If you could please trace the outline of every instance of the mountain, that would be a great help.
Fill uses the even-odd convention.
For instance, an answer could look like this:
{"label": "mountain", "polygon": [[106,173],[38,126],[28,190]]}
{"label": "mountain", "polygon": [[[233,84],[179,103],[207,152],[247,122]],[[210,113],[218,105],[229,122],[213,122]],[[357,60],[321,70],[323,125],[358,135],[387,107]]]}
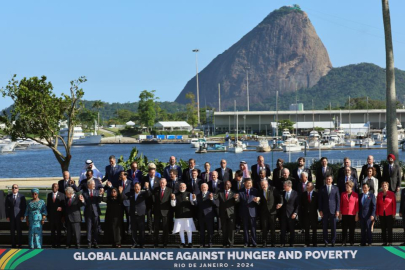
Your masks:
{"label": "mountain", "polygon": [[[360,63],[331,69],[328,74],[320,79],[316,85],[308,89],[301,89],[297,91],[298,102],[304,104],[304,109],[308,110],[312,110],[312,99],[314,102],[314,109],[320,109],[329,108],[330,102],[332,107],[338,107],[343,106],[350,96],[351,98],[360,97],[368,97],[374,100],[381,100],[385,101],[386,95],[386,83],[385,70],[377,65],[369,63]],[[405,104],[405,71],[395,69],[396,92],[398,101]],[[287,110],[290,104],[295,103],[296,95],[283,93],[279,98],[279,110]],[[275,110],[275,101],[273,100],[267,107],[262,109],[269,110]]]}
{"label": "mountain", "polygon": [[[294,92],[296,88],[305,89],[314,86],[320,78],[327,74],[332,67],[327,51],[317,34],[306,13],[297,8],[289,7],[283,7],[272,12],[258,25],[227,50],[218,56],[206,67],[199,74],[200,104],[206,101],[208,106],[218,107],[218,83],[221,83],[221,110],[233,107],[234,100],[236,100],[238,108],[243,109],[247,107],[246,67],[249,67],[249,85],[250,109],[259,108],[266,105],[266,100],[272,100],[278,90],[282,93],[289,93]],[[186,85],[175,101],[183,104],[188,102],[184,96],[189,92],[196,93],[196,80],[194,76]]]}

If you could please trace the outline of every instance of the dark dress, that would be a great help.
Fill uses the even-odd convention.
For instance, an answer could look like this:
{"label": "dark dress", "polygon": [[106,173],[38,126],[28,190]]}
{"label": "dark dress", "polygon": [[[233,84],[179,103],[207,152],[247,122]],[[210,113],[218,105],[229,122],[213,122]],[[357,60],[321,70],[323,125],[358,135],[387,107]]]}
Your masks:
{"label": "dark dress", "polygon": [[121,242],[123,230],[123,213],[124,215],[123,207],[122,198],[119,194],[116,200],[110,196],[101,198],[103,201],[107,203],[107,207],[105,217],[105,231],[108,236],[109,241],[115,246],[117,245],[121,245]]}

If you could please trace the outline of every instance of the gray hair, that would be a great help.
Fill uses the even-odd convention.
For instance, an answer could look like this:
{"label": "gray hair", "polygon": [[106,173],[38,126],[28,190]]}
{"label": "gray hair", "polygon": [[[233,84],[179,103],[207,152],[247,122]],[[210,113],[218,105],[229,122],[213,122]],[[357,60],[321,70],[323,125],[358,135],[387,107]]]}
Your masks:
{"label": "gray hair", "polygon": [[289,169],[288,168],[284,168],[282,171],[282,173],[286,172],[290,173]]}
{"label": "gray hair", "polygon": [[306,172],[301,172],[301,176],[304,175],[308,178],[308,173]]}
{"label": "gray hair", "polygon": [[87,181],[87,186],[89,186],[92,182],[95,183],[94,179],[91,179]]}
{"label": "gray hair", "polygon": [[68,187],[65,189],[65,193],[70,194],[74,194],[74,191],[72,187]]}
{"label": "gray hair", "polygon": [[265,176],[267,172],[265,169],[263,169],[259,171],[259,174],[264,172]]}
{"label": "gray hair", "polygon": [[203,186],[207,186],[208,189],[208,184],[207,183],[203,183],[202,185],[201,183],[201,188]]}
{"label": "gray hair", "polygon": [[217,171],[213,171],[212,174],[216,174],[218,177],[218,172]]}
{"label": "gray hair", "polygon": [[288,180],[284,182],[284,185],[286,185],[290,187],[292,187],[292,182],[289,180]]}
{"label": "gray hair", "polygon": [[268,186],[268,183],[269,185],[268,180],[264,179],[260,181],[260,187],[262,183],[266,183]]}

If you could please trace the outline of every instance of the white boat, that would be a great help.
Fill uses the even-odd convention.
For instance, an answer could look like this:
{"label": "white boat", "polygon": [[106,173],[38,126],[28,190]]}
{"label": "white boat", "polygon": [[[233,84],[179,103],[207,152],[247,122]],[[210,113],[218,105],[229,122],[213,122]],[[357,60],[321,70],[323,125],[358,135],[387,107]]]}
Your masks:
{"label": "white boat", "polygon": [[28,139],[23,140],[21,139],[17,140],[17,143],[16,150],[23,150],[28,149],[26,150],[35,149],[44,149],[48,147],[48,146],[45,145],[37,142],[33,140],[28,138]]}
{"label": "white boat", "polygon": [[[91,134],[84,134],[82,128],[79,126],[75,126],[73,132],[73,145],[95,145],[100,144],[102,136],[101,135]],[[68,128],[64,128],[60,129],[60,135],[64,138],[65,142],[67,140],[68,132]]]}
{"label": "white boat", "polygon": [[[229,151],[235,153],[242,153],[244,149],[243,148],[243,143],[238,141],[238,112],[236,112],[236,131],[235,142],[232,147],[229,148]],[[245,147],[246,149],[246,144]]]}
{"label": "white boat", "polygon": [[190,145],[191,143],[191,148],[199,148],[199,145],[198,138],[193,138],[192,140],[191,138]]}
{"label": "white boat", "polygon": [[368,147],[375,145],[375,141],[374,138],[370,137],[371,138],[365,138],[363,143],[364,143],[365,146]]}
{"label": "white boat", "polygon": [[14,142],[9,139],[4,139],[0,140],[0,153],[13,152],[17,143],[18,142]]}
{"label": "white boat", "polygon": [[261,139],[259,142],[259,146],[256,147],[256,151],[259,152],[269,152],[271,151],[271,147],[269,145],[268,140],[264,139]]}
{"label": "white boat", "polygon": [[284,129],[282,133],[282,140],[285,141],[293,137],[292,136],[290,133],[288,129]]}
{"label": "white boat", "polygon": [[355,141],[354,141],[350,139],[345,142],[345,146],[352,147],[356,146],[355,145]]}
{"label": "white boat", "polygon": [[289,139],[285,141],[282,145],[283,151],[286,152],[300,152],[302,150],[300,145],[297,139],[293,138],[289,138]]}
{"label": "white boat", "polygon": [[314,138],[319,139],[320,137],[319,133],[317,132],[319,131],[313,130],[312,130],[309,135],[309,139],[313,139]]}
{"label": "white boat", "polygon": [[322,149],[320,150],[325,150],[333,148],[335,145],[334,143],[328,140],[321,140],[320,144],[318,148]]}

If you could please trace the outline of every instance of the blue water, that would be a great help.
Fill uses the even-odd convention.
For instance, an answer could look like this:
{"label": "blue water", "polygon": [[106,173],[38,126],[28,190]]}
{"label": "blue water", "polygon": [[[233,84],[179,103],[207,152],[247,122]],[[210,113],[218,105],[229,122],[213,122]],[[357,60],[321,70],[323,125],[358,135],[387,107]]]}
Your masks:
{"label": "blue water", "polygon": [[[228,166],[235,170],[239,168],[239,163],[242,159],[247,162],[250,167],[255,163],[259,153],[255,152],[244,152],[239,154],[231,153],[218,153],[196,154],[195,149],[191,148],[189,144],[166,144],[146,145],[138,144],[134,145],[126,144],[109,144],[111,145],[89,146],[72,147],[72,159],[70,167],[71,175],[78,176],[84,165],[85,160],[89,159],[93,160],[97,168],[104,173],[105,168],[108,164],[108,157],[114,154],[117,158],[122,155],[126,160],[134,146],[151,160],[155,158],[159,160],[168,161],[170,156],[173,155],[180,159],[188,160],[190,158],[195,158],[198,168],[203,169],[203,165],[207,161],[211,163],[211,167],[215,169],[219,166],[220,159],[225,158],[228,162]],[[0,178],[31,177],[52,177],[61,176],[61,170],[59,164],[54,156],[52,151],[48,149],[42,149],[40,150],[22,150],[7,154],[0,154]],[[386,149],[375,148],[368,150],[336,150],[322,151],[321,155],[329,158],[327,159],[342,159],[347,156],[353,159],[363,159],[365,162],[368,155],[373,155],[376,160],[386,159],[387,153]],[[265,162],[270,164],[272,170],[277,159],[282,157],[287,163],[289,159],[289,154],[282,152],[270,152],[268,153],[260,153],[265,157]],[[307,151],[306,156],[308,159],[313,158],[318,158],[320,152],[316,151]],[[291,153],[291,161],[296,161],[298,157],[304,156],[304,152]]]}

